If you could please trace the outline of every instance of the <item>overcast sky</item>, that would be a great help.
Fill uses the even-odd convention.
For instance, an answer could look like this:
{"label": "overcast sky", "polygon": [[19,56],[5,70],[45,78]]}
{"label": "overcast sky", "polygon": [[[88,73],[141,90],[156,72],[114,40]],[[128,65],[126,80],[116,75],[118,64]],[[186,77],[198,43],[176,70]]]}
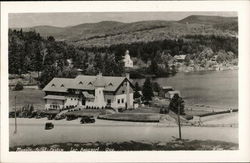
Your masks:
{"label": "overcast sky", "polygon": [[9,28],[18,27],[30,27],[42,25],[46,25],[62,27],[76,25],[84,23],[93,23],[103,21],[113,21],[128,22],[132,22],[148,20],[179,20],[191,15],[204,15],[229,16],[237,16],[237,12],[117,12],[107,13],[109,12],[104,13],[98,12],[100,13],[89,13],[84,13],[21,13],[9,14]]}

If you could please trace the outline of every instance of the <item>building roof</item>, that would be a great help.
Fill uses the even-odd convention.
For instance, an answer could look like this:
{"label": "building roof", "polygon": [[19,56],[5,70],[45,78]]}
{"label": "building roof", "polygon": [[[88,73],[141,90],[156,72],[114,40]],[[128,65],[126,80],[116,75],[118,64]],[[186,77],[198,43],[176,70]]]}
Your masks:
{"label": "building roof", "polygon": [[94,86],[97,87],[105,87],[105,80],[102,76],[102,74],[98,74],[94,83]]}
{"label": "building roof", "polygon": [[96,86],[102,86],[104,87],[104,91],[109,91],[113,92],[117,90],[117,89],[122,83],[126,78],[126,77],[106,76],[99,76],[99,79],[97,80],[98,76],[80,75],[73,79],[61,78],[55,78],[49,82],[43,90],[44,91],[63,92],[67,92],[68,89],[72,89],[89,90],[94,90]]}
{"label": "building roof", "polygon": [[162,86],[163,91],[165,89],[170,89],[174,90],[175,89],[171,86]]}
{"label": "building roof", "polygon": [[74,79],[66,78],[53,78],[43,89],[43,91],[61,92],[67,92],[67,90],[74,81]]}
{"label": "building roof", "polygon": [[65,96],[49,95],[46,96],[42,98],[47,99],[52,99],[61,100],[65,100],[66,99]]}
{"label": "building roof", "polygon": [[175,55],[174,58],[178,60],[184,60],[186,57],[186,55]]}
{"label": "building roof", "polygon": [[180,96],[181,96],[180,91],[176,91],[178,90],[174,91],[168,91],[168,94],[173,94],[171,95],[178,94]]}

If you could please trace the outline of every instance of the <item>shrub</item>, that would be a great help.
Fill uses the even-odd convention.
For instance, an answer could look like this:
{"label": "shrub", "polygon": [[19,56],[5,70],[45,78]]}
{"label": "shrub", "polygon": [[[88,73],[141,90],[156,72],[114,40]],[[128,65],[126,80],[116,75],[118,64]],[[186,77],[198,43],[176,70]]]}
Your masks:
{"label": "shrub", "polygon": [[14,91],[18,91],[23,90],[23,84],[19,81],[18,81],[14,88]]}

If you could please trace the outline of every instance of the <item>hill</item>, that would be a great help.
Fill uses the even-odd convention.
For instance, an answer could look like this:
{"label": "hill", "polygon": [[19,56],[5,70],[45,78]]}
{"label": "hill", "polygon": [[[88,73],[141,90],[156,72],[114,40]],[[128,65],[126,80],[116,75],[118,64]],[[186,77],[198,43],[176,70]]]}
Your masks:
{"label": "hill", "polygon": [[125,23],[113,21],[104,21],[96,23],[90,23],[80,24],[75,26],[65,27],[39,26],[28,28],[22,29],[25,31],[29,31],[31,30],[40,33],[42,37],[47,37],[51,35],[57,40],[64,40],[69,43],[75,45],[79,47],[108,47],[112,45],[123,44],[129,44],[139,42],[148,42],[169,39],[177,39],[187,35],[218,35],[228,37],[233,37],[237,36],[238,30],[237,18],[232,17],[206,16],[194,15],[185,18],[179,21],[163,21],[159,20],[134,22],[130,23]]}
{"label": "hill", "polygon": [[193,16],[189,16],[177,22],[184,23],[190,23],[195,24],[193,23],[202,24],[217,24],[226,23],[237,22],[237,17],[227,17],[215,16],[211,16],[195,15],[191,15]]}

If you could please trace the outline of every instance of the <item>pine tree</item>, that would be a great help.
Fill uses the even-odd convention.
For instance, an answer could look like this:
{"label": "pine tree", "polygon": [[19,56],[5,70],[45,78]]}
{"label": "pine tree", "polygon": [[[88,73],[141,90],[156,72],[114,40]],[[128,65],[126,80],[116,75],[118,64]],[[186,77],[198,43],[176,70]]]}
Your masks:
{"label": "pine tree", "polygon": [[135,84],[135,87],[134,98],[138,98],[142,96],[141,95],[139,92],[141,89],[137,81]]}
{"label": "pine tree", "polygon": [[178,113],[178,107],[180,107],[180,114],[182,115],[186,114],[184,112],[184,100],[177,94],[175,94],[171,100],[169,105],[169,109],[176,113],[177,115]]}
{"label": "pine tree", "polygon": [[154,96],[152,86],[152,82],[151,84],[150,78],[146,78],[145,82],[144,82],[142,91],[144,99],[147,101],[151,101],[153,96]]}

